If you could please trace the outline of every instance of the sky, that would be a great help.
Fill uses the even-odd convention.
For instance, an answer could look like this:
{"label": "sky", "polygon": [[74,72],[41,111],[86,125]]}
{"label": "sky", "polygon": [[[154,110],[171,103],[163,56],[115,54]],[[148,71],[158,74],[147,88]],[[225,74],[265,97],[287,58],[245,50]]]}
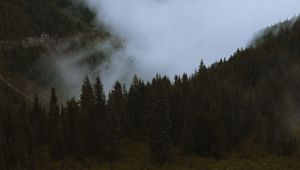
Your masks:
{"label": "sky", "polygon": [[147,80],[151,79],[156,73],[169,75],[171,77],[176,74],[189,73],[193,73],[197,68],[202,58],[205,64],[209,65],[218,60],[225,57],[229,57],[238,48],[245,47],[257,32],[269,25],[291,18],[300,13],[300,0],[188,0],[87,0],[87,6],[97,14],[95,22],[100,25],[104,25],[113,35],[121,39],[124,44],[124,48],[115,53],[111,59],[101,66],[105,65],[109,65],[106,70],[102,70],[102,76],[108,82],[105,86],[110,86],[113,81],[120,79],[124,79],[124,75],[131,77],[134,73]]}

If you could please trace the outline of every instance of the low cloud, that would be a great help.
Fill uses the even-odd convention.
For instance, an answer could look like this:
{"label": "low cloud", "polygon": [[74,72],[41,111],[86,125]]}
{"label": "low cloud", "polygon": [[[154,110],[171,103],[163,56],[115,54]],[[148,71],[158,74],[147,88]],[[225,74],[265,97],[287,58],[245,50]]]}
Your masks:
{"label": "low cloud", "polygon": [[87,0],[87,6],[97,14],[96,22],[100,24],[104,24],[112,34],[123,39],[125,48],[116,55],[121,55],[125,58],[130,58],[134,64],[136,73],[146,79],[150,78],[157,73],[170,75],[181,74],[184,72],[191,73],[197,68],[202,58],[206,64],[211,64],[221,58],[228,57],[239,47],[245,47],[254,33],[264,27],[289,18],[295,16],[300,10],[300,1],[296,0],[246,0],[244,1],[232,0],[138,0]]}
{"label": "low cloud", "polygon": [[[79,97],[81,84],[86,74],[93,80],[98,74],[101,78],[106,92],[110,90],[117,79],[128,86],[132,78],[135,74],[141,77],[145,80],[149,80],[156,74],[166,74],[172,78],[175,74],[192,73],[197,69],[202,58],[208,66],[221,58],[230,56],[237,48],[246,47],[248,42],[252,39],[254,33],[269,25],[294,17],[300,10],[300,1],[296,0],[246,0],[242,1],[234,0],[128,0],[86,0],[87,5],[90,9],[96,13],[95,23],[105,27],[113,36],[105,42],[101,41],[91,44],[84,48],[78,49],[74,52],[66,52],[65,48],[58,50],[51,54],[53,60],[55,73],[52,78],[54,83],[50,86],[55,86],[64,94],[64,98],[68,98],[72,96]],[[107,57],[99,62],[95,61],[84,63],[90,56],[99,53],[105,53]],[[116,41],[121,42],[122,46],[117,48],[115,46]],[[115,41],[113,37],[117,37]]]}

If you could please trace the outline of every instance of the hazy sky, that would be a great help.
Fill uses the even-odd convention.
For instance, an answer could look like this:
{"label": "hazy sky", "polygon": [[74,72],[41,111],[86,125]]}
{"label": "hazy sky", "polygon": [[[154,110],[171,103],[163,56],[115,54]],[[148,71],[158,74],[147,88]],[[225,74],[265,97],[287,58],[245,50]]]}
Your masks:
{"label": "hazy sky", "polygon": [[[116,54],[117,58],[122,58],[113,60],[118,63],[111,64],[118,66],[122,65],[121,61],[125,58],[131,59],[135,66],[134,70],[140,75],[147,78],[158,73],[171,75],[185,72],[192,73],[197,68],[202,58],[206,64],[210,64],[222,58],[230,56],[237,48],[245,46],[257,31],[267,26],[292,17],[300,13],[300,0],[88,0],[88,5],[93,11],[97,12],[97,22],[103,24],[110,29],[111,32],[125,41],[126,48],[122,51]],[[127,68],[123,64],[122,68]]]}

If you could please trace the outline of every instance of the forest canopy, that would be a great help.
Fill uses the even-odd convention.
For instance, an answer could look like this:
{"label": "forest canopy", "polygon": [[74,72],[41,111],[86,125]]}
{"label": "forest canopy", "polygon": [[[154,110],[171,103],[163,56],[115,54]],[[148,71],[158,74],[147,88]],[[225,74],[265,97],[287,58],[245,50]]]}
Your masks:
{"label": "forest canopy", "polygon": [[[207,66],[201,61],[195,72],[190,75],[184,73],[171,78],[167,76],[157,74],[152,80],[147,82],[137,76],[133,77],[131,85],[127,88],[124,84],[117,81],[113,86],[111,91],[105,96],[101,76],[92,81],[87,75],[82,83],[80,98],[71,98],[66,102],[58,100],[56,87],[49,89],[50,95],[46,104],[39,98],[40,94],[36,93],[32,98],[22,94],[1,78],[0,89],[0,169],[44,169],[49,160],[55,162],[73,160],[80,162],[87,160],[97,160],[104,165],[127,158],[123,150],[138,149],[144,155],[149,154],[149,162],[153,165],[160,167],[177,160],[175,155],[179,153],[192,160],[191,157],[204,158],[207,162],[222,161],[236,156],[246,164],[250,161],[256,160],[267,155],[277,157],[291,162],[291,169],[299,169],[299,165],[295,163],[300,160],[298,155],[299,135],[300,72],[300,19],[297,19],[291,27],[281,27],[277,33],[267,32],[252,45],[244,49],[238,49],[231,57]],[[72,21],[64,14],[56,10],[56,6],[69,6],[68,1],[50,1],[49,7],[33,9],[43,1],[37,1],[28,7],[25,1],[15,1],[0,3],[0,20],[7,23],[0,27],[0,39],[15,38],[47,32],[51,35],[61,34],[78,29],[78,23]],[[15,56],[18,62],[8,61],[8,68],[14,68],[14,72],[26,70],[32,63],[27,60],[35,60],[44,49],[35,46],[36,52],[26,53],[25,49],[19,48],[20,52],[14,52],[10,53],[4,50],[0,50],[0,57],[9,56]],[[21,52],[30,58],[17,58]],[[22,9],[27,10],[26,14],[32,14],[29,18],[22,13]],[[53,24],[58,24],[57,30],[49,29]],[[141,160],[133,152],[130,156],[137,160]],[[134,144],[134,147],[124,147],[124,143]],[[23,21],[22,28],[14,21]],[[20,5],[25,5],[27,8],[18,9]],[[40,25],[31,27],[31,22]],[[43,17],[47,17],[46,23]]]}

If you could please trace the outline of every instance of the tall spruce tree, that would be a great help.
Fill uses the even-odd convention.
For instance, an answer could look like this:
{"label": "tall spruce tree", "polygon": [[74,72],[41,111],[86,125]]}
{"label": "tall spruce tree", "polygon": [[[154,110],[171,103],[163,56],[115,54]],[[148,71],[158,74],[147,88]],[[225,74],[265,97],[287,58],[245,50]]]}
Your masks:
{"label": "tall spruce tree", "polygon": [[81,96],[80,97],[81,107],[81,111],[83,115],[84,121],[84,129],[85,143],[86,151],[85,149],[86,154],[90,155],[94,155],[96,154],[97,142],[97,134],[98,136],[97,129],[97,117],[94,90],[90,81],[88,77],[86,77],[82,86]]}
{"label": "tall spruce tree", "polygon": [[98,121],[100,121],[104,120],[105,116],[105,111],[106,107],[105,109],[106,102],[105,95],[102,82],[100,78],[98,77],[97,76],[94,87],[95,95],[96,111],[98,116],[96,117],[98,117]]}
{"label": "tall spruce tree", "polygon": [[165,161],[169,159],[169,156],[171,144],[171,137],[170,133],[171,129],[171,125],[169,105],[169,101],[168,97],[166,83],[165,85],[164,79],[162,79],[158,76],[157,75],[156,80],[153,81],[153,88],[151,94],[151,100],[152,104],[150,112],[152,117],[151,119],[150,128],[150,146],[152,157],[154,160],[160,163],[164,163]]}
{"label": "tall spruce tree", "polygon": [[77,149],[76,148],[78,141],[78,128],[79,128],[77,119],[79,110],[79,107],[74,97],[67,102],[67,117],[66,126],[68,134],[66,141],[67,151],[67,153],[72,154],[76,154]]}
{"label": "tall spruce tree", "polygon": [[127,102],[127,115],[129,118],[129,123],[132,129],[130,130],[137,130],[141,128],[144,122],[143,123],[144,116],[143,114],[144,110],[144,106],[146,99],[146,97],[144,91],[144,84],[141,80],[136,77],[138,76],[134,76],[133,80],[128,93]]}
{"label": "tall spruce tree", "polygon": [[97,76],[94,86],[95,97],[96,113],[96,122],[95,120],[97,133],[96,135],[96,139],[97,147],[94,149],[96,150],[98,155],[102,154],[104,149],[103,150],[104,144],[104,138],[102,134],[104,133],[104,123],[106,112],[106,102],[105,95],[103,87],[103,85],[100,78],[98,77]]}
{"label": "tall spruce tree", "polygon": [[49,108],[49,114],[48,112],[50,122],[49,126],[50,142],[52,156],[54,159],[58,159],[61,157],[60,148],[60,144],[58,138],[58,133],[59,113],[59,107],[57,102],[58,102],[55,89],[56,88],[52,88],[51,91],[50,101]]}
{"label": "tall spruce tree", "polygon": [[114,160],[118,158],[119,156],[120,149],[121,131],[121,114],[123,114],[122,106],[120,102],[123,102],[123,98],[121,84],[117,81],[114,87],[114,88],[109,95],[107,103],[107,112],[105,122],[105,140],[106,146],[105,150],[106,154],[106,158],[110,160]]}
{"label": "tall spruce tree", "polygon": [[51,127],[57,127],[59,119],[59,111],[58,100],[56,95],[56,91],[54,87],[51,90],[51,94],[49,108],[49,115],[51,123]]}

